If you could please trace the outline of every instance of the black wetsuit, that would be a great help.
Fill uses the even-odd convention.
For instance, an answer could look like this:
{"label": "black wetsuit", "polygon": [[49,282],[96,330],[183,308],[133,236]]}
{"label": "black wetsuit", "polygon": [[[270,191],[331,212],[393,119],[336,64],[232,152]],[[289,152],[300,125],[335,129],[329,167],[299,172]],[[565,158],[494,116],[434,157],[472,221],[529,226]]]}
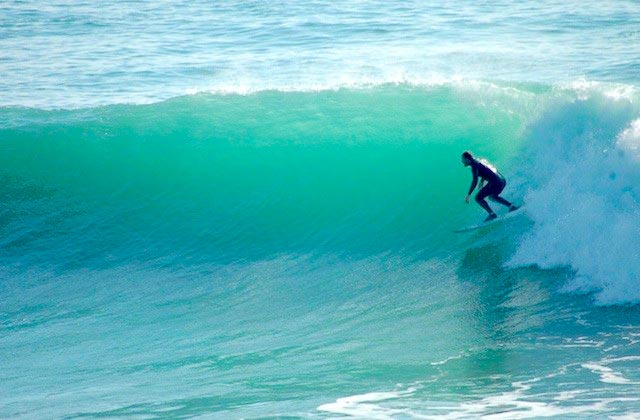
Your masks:
{"label": "black wetsuit", "polygon": [[475,199],[489,214],[493,214],[493,212],[484,199],[489,197],[493,200],[511,208],[512,204],[498,196],[502,192],[506,185],[506,179],[500,174],[496,168],[486,161],[472,159],[470,164],[472,172],[473,178],[469,191],[469,195],[471,194],[477,185],[479,177],[488,182],[477,194]]}

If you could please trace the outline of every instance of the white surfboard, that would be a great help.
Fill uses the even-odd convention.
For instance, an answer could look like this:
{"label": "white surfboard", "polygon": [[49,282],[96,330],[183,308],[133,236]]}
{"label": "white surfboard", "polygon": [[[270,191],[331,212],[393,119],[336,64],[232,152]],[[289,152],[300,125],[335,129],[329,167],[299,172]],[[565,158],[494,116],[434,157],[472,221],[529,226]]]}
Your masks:
{"label": "white surfboard", "polygon": [[455,233],[463,233],[472,231],[486,227],[494,224],[517,216],[524,213],[524,209],[522,205],[521,207],[516,210],[497,217],[497,218],[487,222],[483,222],[453,231]]}

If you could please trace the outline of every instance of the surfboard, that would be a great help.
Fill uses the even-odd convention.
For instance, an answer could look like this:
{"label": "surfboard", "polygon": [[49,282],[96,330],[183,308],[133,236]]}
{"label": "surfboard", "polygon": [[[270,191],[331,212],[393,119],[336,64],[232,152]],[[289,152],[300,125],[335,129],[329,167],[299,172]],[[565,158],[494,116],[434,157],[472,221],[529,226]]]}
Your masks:
{"label": "surfboard", "polygon": [[456,230],[452,231],[455,233],[463,233],[472,231],[493,225],[508,219],[515,217],[524,213],[524,209],[522,206],[516,210],[497,217],[497,218],[487,222],[483,222],[473,225]]}

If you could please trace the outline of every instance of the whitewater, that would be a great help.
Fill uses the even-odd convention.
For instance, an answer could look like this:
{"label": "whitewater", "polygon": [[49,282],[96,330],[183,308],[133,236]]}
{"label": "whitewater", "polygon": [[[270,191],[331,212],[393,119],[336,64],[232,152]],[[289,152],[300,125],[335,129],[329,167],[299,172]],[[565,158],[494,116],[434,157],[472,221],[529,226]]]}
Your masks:
{"label": "whitewater", "polygon": [[[9,0],[0,7],[0,418],[209,418],[232,419],[285,418],[448,418],[640,418],[640,38],[640,5],[636,2],[457,3],[313,2],[49,2]],[[472,177],[459,158],[465,149],[489,160],[508,178],[504,197],[524,206],[524,214],[464,235],[452,231],[481,221],[485,215],[477,205],[463,202]]]}

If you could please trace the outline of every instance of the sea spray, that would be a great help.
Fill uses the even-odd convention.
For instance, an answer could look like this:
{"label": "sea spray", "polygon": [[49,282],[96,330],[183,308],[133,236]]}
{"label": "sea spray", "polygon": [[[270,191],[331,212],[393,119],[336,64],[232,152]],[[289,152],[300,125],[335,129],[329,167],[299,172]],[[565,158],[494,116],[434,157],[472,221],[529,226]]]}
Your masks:
{"label": "sea spray", "polygon": [[640,288],[636,285],[640,270],[640,214],[638,209],[640,194],[637,186],[640,181],[640,167],[637,156],[637,146],[640,139],[637,130],[638,102],[596,95],[591,97],[557,101],[536,121],[530,124],[520,159],[521,176],[525,180],[524,198],[528,212],[534,223],[533,228],[521,239],[516,253],[510,261],[510,265],[535,264],[541,267],[570,266],[577,275],[566,285],[565,290],[596,291],[597,301],[602,304],[637,302],[640,298]]}

